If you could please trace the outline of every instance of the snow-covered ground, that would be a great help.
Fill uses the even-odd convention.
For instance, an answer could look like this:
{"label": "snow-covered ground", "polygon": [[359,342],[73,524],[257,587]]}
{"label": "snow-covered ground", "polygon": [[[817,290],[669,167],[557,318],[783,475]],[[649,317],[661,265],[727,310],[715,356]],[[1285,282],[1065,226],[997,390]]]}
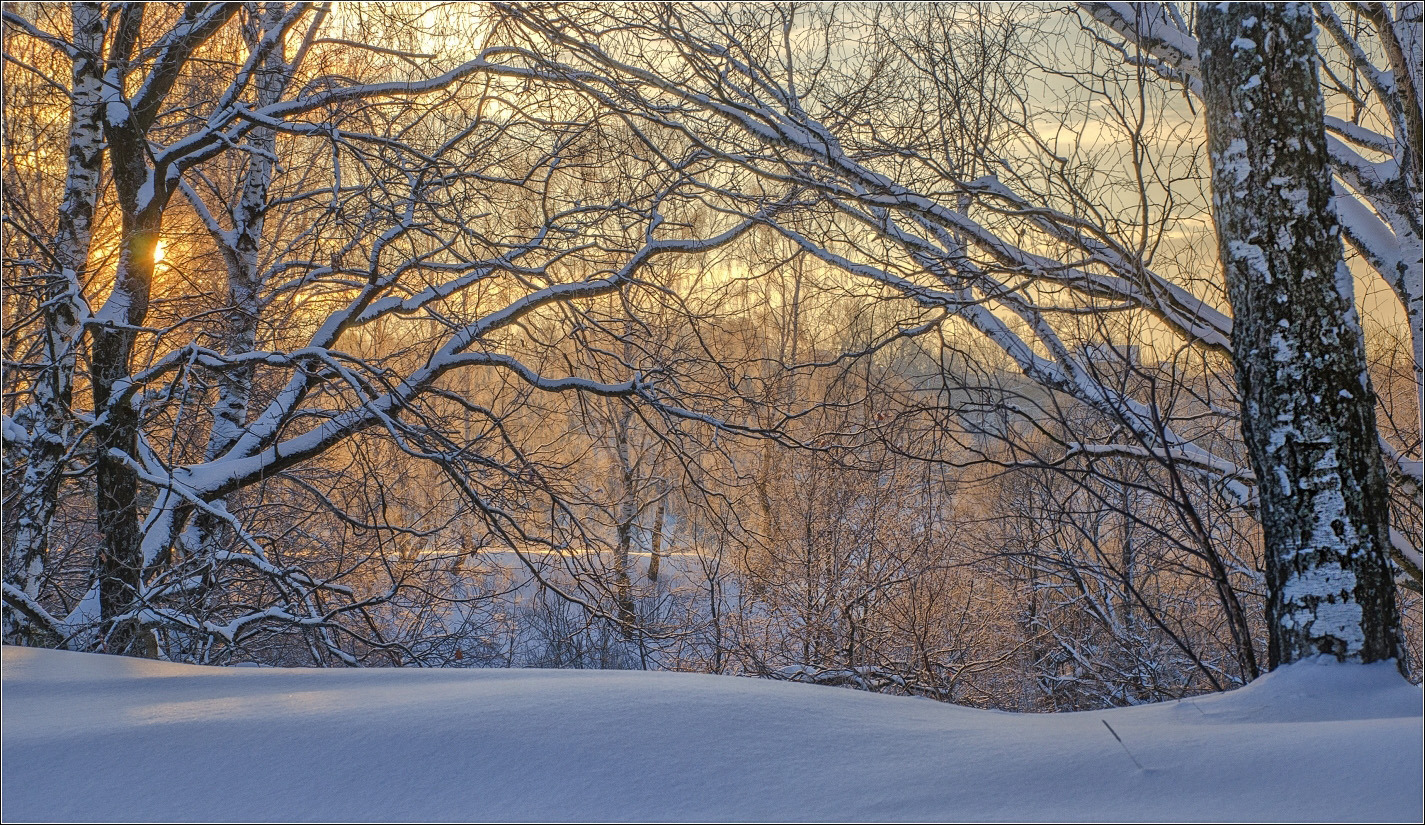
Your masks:
{"label": "snow-covered ground", "polygon": [[1054,715],[1012,715],[828,687],[705,675],[600,671],[488,670],[319,670],[193,667],[114,657],[6,647],[3,656],[3,814],[5,822],[32,820],[864,820],[1421,820],[1421,693],[1388,667],[1301,663],[1228,694],[1129,709]]}

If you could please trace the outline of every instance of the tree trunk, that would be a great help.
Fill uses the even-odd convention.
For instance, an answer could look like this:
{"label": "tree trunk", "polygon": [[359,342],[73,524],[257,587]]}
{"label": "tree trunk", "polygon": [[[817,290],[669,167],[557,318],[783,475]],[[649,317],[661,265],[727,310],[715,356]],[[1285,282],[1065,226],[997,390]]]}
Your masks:
{"label": "tree trunk", "polygon": [[[139,417],[128,381],[137,333],[147,317],[164,211],[173,188],[164,170],[151,167],[147,115],[141,116],[122,95],[122,71],[113,67],[106,75],[104,124],[114,185],[122,215],[119,254],[113,290],[93,319],[90,366],[96,423],[94,428],[97,525],[101,540],[95,571],[107,653],[154,654],[152,646],[143,642],[132,613],[138,607],[144,564],[138,508],[138,474],[134,464],[137,451]],[[143,22],[143,6],[128,7],[119,20],[109,56],[111,67],[127,65]]]}
{"label": "tree trunk", "polygon": [[[225,232],[217,225],[209,227],[227,268],[229,310],[225,325],[226,355],[233,358],[255,350],[262,307],[264,281],[260,270],[259,247],[264,225],[277,148],[275,130],[257,126],[247,136],[247,167],[239,200],[229,210],[231,232]],[[246,427],[255,368],[250,363],[222,371],[218,376],[218,396],[212,409],[213,421],[204,461],[215,461],[236,444]],[[182,543],[204,575],[205,585],[195,598],[194,611],[204,613],[215,583],[216,556],[221,540],[222,521],[209,512],[194,512]],[[277,103],[290,78],[290,71],[284,60],[284,49],[280,46],[267,52],[253,81],[258,108]],[[250,50],[256,52],[262,39],[278,28],[286,11],[286,3],[268,2],[259,16],[250,12],[242,33]],[[223,498],[224,510],[232,503]]]}
{"label": "tree trunk", "polygon": [[632,639],[636,623],[636,608],[630,574],[630,560],[634,523],[638,514],[636,473],[630,453],[630,430],[632,410],[624,409],[617,420],[615,435],[615,449],[619,464],[622,497],[619,505],[617,529],[617,545],[614,557],[615,596],[621,632],[625,638]]}
{"label": "tree trunk", "polygon": [[[250,353],[255,349],[263,286],[259,265],[259,251],[276,153],[276,132],[270,128],[256,127],[248,135],[247,170],[240,199],[231,212],[231,242],[221,244],[228,271],[229,303],[230,307],[227,354],[233,356]],[[210,461],[222,455],[238,440],[245,428],[254,369],[250,364],[222,372],[219,377],[219,399],[213,410],[214,422],[205,458]],[[254,81],[259,109],[277,103],[287,83],[289,71],[283,60],[283,48],[270,50],[263,61]],[[260,41],[278,28],[286,11],[285,3],[271,2],[266,4],[259,22],[244,33],[250,49],[256,50]]]}
{"label": "tree trunk", "polygon": [[[70,412],[74,372],[84,310],[80,296],[89,253],[104,145],[100,115],[104,15],[98,3],[77,3],[72,10],[75,55],[72,66],[72,96],[65,189],[53,245],[57,267],[42,288],[46,365],[34,383],[34,401],[28,412],[30,437],[26,451],[25,473],[17,503],[16,535],[5,555],[5,580],[35,601],[44,572],[50,525],[57,507],[63,459],[70,445]],[[35,629],[21,629],[18,614],[6,612],[4,637],[7,642],[25,641]]]}
{"label": "tree trunk", "polygon": [[655,512],[650,545],[650,558],[647,576],[649,581],[656,584],[659,578],[664,534],[664,523],[666,516],[666,501],[667,491],[663,487],[663,482],[660,481],[659,485],[661,493]]}
{"label": "tree trunk", "polygon": [[1197,7],[1215,222],[1234,318],[1232,348],[1248,450],[1258,481],[1268,591],[1269,667],[1320,654],[1360,663],[1400,657],[1399,619],[1388,557],[1388,492],[1375,423],[1375,402],[1331,191],[1312,12],[1309,4],[1203,4]]}
{"label": "tree trunk", "polygon": [[125,391],[138,327],[146,315],[162,212],[152,208],[135,217],[124,216],[126,240],[121,251],[114,295],[107,304],[115,311],[99,313],[104,322],[93,333],[91,362],[94,402],[100,421],[95,427],[97,520],[101,539],[96,575],[99,585],[99,602],[106,635],[104,650],[111,653],[151,653],[147,645],[134,646],[139,637],[133,620],[117,621],[137,606],[144,564],[138,513],[138,473],[131,463],[137,451],[139,414]]}

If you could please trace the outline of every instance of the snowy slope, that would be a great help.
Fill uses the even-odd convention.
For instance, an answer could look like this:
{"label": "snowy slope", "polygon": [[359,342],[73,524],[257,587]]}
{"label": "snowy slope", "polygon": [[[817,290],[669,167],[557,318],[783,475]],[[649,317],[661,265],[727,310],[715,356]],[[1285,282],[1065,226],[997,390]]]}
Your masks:
{"label": "snowy slope", "polygon": [[[827,687],[704,675],[597,671],[483,670],[303,670],[200,668],[105,656],[5,647],[3,665],[3,817],[6,822],[42,819],[193,820],[712,820],[716,819],[1071,820],[1420,820],[1421,810],[1421,694],[1386,666],[1294,665],[1230,694],[1121,710],[1053,715],[1006,714]],[[1138,768],[1103,723],[1110,723],[1144,768]]]}

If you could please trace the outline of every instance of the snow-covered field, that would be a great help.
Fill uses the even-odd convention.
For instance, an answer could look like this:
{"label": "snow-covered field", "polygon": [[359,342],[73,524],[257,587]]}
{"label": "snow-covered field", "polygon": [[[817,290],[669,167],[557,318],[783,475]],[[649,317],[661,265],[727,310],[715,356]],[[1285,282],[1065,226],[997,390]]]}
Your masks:
{"label": "snow-covered field", "polygon": [[201,668],[114,657],[6,647],[3,658],[3,820],[38,820],[816,820],[1421,820],[1421,693],[1387,666],[1293,665],[1233,693],[1131,709],[1052,715],[996,713],[828,687],[692,674],[591,671],[491,670],[306,670]]}

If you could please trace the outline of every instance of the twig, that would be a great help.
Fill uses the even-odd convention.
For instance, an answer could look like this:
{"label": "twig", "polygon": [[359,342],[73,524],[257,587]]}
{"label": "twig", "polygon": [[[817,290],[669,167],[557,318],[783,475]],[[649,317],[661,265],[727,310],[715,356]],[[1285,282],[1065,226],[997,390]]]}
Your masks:
{"label": "twig", "polygon": [[1120,744],[1133,762],[1141,770],[1146,770],[1126,746],[1121,738],[1106,720],[1100,719],[1114,738]]}

